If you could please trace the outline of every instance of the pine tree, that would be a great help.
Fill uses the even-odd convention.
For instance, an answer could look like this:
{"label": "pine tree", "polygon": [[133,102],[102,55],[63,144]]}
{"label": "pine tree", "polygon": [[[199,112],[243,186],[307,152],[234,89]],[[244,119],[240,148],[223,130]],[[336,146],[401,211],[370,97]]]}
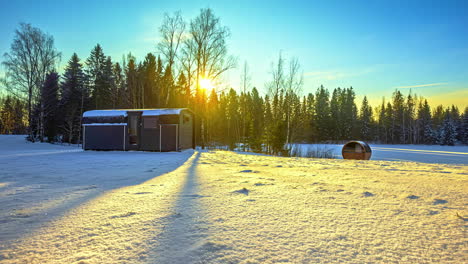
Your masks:
{"label": "pine tree", "polygon": [[325,140],[329,138],[328,135],[332,134],[331,130],[330,122],[331,124],[330,115],[330,111],[329,92],[322,85],[316,90],[315,101],[315,121],[317,129],[318,135],[318,140]]}
{"label": "pine tree", "polygon": [[264,118],[265,121],[264,128],[265,126],[263,142],[264,141],[266,145],[266,152],[272,155],[272,151],[271,147],[273,139],[273,134],[272,130],[273,126],[273,117],[271,105],[269,95],[265,96]]}
{"label": "pine tree", "polygon": [[265,122],[264,115],[264,103],[262,98],[259,94],[257,89],[254,87],[252,90],[251,95],[252,99],[251,100],[251,106],[250,110],[251,114],[251,118],[249,126],[249,144],[251,148],[254,152],[262,152],[262,136],[264,133],[264,126]]}
{"label": "pine tree", "polygon": [[394,134],[394,124],[395,122],[393,113],[394,113],[392,104],[389,102],[388,102],[385,109],[385,117],[384,121],[387,133],[386,138],[386,143],[390,143],[393,144],[395,143]]}
{"label": "pine tree", "polygon": [[177,104],[176,102],[177,107],[190,108],[191,108],[191,90],[187,82],[187,81],[185,74],[181,72],[178,78],[177,85],[176,83],[177,97]]}
{"label": "pine tree", "polygon": [[13,97],[9,96],[5,96],[7,97],[2,100],[3,101],[0,110],[0,133],[3,134],[13,134],[14,130],[15,122],[13,115],[14,108],[13,107]]}
{"label": "pine tree", "polygon": [[355,125],[358,118],[357,107],[355,101],[355,93],[352,87],[349,88],[345,89],[344,88],[342,96],[343,97],[341,110],[344,114],[343,123],[343,131],[341,139],[345,139],[348,140],[356,137],[359,135],[359,131],[358,126]]}
{"label": "pine tree", "polygon": [[23,134],[27,133],[27,128],[24,122],[24,118],[25,114],[26,104],[18,98],[13,99],[13,115],[14,125],[13,134]]}
{"label": "pine tree", "polygon": [[414,144],[415,142],[416,135],[415,120],[415,104],[413,96],[411,94],[411,90],[409,94],[407,97],[406,103],[404,109],[404,118],[405,130],[403,131],[405,140],[406,141],[402,143]]}
{"label": "pine tree", "polygon": [[[165,69],[163,77],[162,76],[161,91],[162,105],[165,107],[173,107],[174,90],[174,86],[172,73],[171,69],[168,64]],[[204,91],[204,92],[206,96],[206,91]]]}
{"label": "pine tree", "polygon": [[159,88],[158,84],[159,78],[157,71],[157,66],[156,57],[152,53],[148,53],[145,58],[143,65],[144,69],[142,74],[144,75],[143,92],[144,95],[143,100],[143,104],[145,108],[155,108],[158,104]]}
{"label": "pine tree", "polygon": [[207,118],[206,122],[207,136],[207,142],[211,145],[218,145],[220,141],[220,138],[223,134],[218,130],[220,125],[220,115],[219,102],[218,97],[215,90],[212,88],[207,104],[207,114],[206,112]]}
{"label": "pine tree", "polygon": [[239,142],[240,136],[240,128],[239,124],[240,122],[238,113],[239,109],[239,103],[236,91],[235,90],[231,88],[228,94],[227,116],[228,120],[228,132],[227,136],[228,140],[228,146],[230,150],[234,150],[236,147],[236,143]]}
{"label": "pine tree", "polygon": [[428,103],[425,99],[423,104],[421,101],[418,108],[417,122],[416,120],[418,132],[419,130],[417,143],[430,144],[436,143],[435,142],[434,133],[432,129],[432,121],[430,108]]}
{"label": "pine tree", "polygon": [[36,110],[38,114],[36,122],[37,126],[36,129],[37,129],[36,133],[39,135],[39,139],[42,143],[46,137],[49,142],[54,142],[57,132],[57,108],[58,104],[59,76],[57,73],[53,72],[47,75],[44,83],[41,89],[40,94],[40,98]]}
{"label": "pine tree", "polygon": [[380,141],[381,142],[386,143],[387,141],[387,128],[385,122],[385,116],[386,112],[385,105],[385,101],[384,99],[381,105],[378,110],[379,113],[378,118],[378,137]]}
{"label": "pine tree", "polygon": [[115,63],[113,67],[114,85],[112,88],[113,103],[112,108],[115,109],[130,108],[127,104],[128,101],[126,97],[125,88],[125,77],[123,73],[123,70],[119,62]]}
{"label": "pine tree", "polygon": [[61,97],[59,109],[61,114],[58,122],[61,133],[63,136],[62,141],[70,143],[75,143],[80,141],[81,133],[81,118],[84,111],[89,107],[91,100],[87,84],[87,77],[83,71],[83,67],[78,56],[74,53],[66,66],[64,75],[63,76],[63,80],[60,86],[60,91]]}
{"label": "pine tree", "polygon": [[372,122],[372,108],[369,106],[368,101],[366,96],[365,95],[361,106],[360,115],[359,119],[361,127],[360,129],[361,137],[364,140],[368,140],[372,138],[371,126]]}
{"label": "pine tree", "polygon": [[397,143],[404,143],[406,139],[405,128],[406,130],[405,117],[404,118],[405,110],[405,105],[403,96],[401,92],[397,90],[393,93],[392,99],[393,103],[392,106],[393,112],[392,119],[393,117],[392,124],[392,130],[393,134],[392,139],[392,144]]}
{"label": "pine tree", "polygon": [[446,111],[444,120],[441,127],[439,131],[439,144],[442,145],[447,145],[451,146],[455,145],[457,133],[456,132],[456,128],[455,124],[448,108]]}
{"label": "pine tree", "polygon": [[110,58],[106,58],[100,45],[98,43],[93,49],[89,57],[86,62],[87,68],[87,74],[89,77],[91,91],[91,95],[93,102],[94,109],[104,109],[109,108],[109,102],[110,88],[108,78],[109,70],[108,72],[109,62]]}
{"label": "pine tree", "polygon": [[450,109],[450,115],[452,119],[454,125],[456,129],[457,137],[456,135],[456,140],[461,142],[462,140],[463,134],[464,134],[462,130],[462,117],[460,114],[460,112],[457,106],[453,105],[452,105]]}
{"label": "pine tree", "polygon": [[309,93],[307,96],[307,111],[306,109],[307,126],[305,127],[306,131],[305,133],[306,141],[307,142],[315,142],[318,140],[317,135],[316,116],[315,103],[315,99],[313,93]]}
{"label": "pine tree", "polygon": [[333,90],[330,102],[330,124],[329,124],[332,129],[330,130],[330,134],[328,134],[329,139],[337,140],[342,139],[344,132],[343,133],[344,127],[344,119],[342,115],[345,114],[342,112],[343,94],[341,88],[337,88]]}
{"label": "pine tree", "polygon": [[139,95],[138,78],[138,71],[136,63],[136,59],[131,54],[127,54],[127,64],[125,68],[125,73],[126,85],[127,89],[126,92],[128,100],[129,101],[125,104],[133,108],[141,108],[141,104],[139,104],[139,99],[140,99]]}
{"label": "pine tree", "polygon": [[466,107],[464,111],[463,118],[462,116],[461,135],[461,142],[466,145],[468,145],[468,107]]}

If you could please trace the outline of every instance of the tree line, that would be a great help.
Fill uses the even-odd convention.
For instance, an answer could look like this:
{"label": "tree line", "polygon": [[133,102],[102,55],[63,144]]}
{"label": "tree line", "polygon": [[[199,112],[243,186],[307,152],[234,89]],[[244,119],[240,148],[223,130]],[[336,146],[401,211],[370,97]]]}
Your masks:
{"label": "tree line", "polygon": [[202,9],[198,15],[187,23],[182,17],[181,13],[165,14],[159,32],[162,38],[155,53],[148,53],[141,61],[131,54],[125,55],[120,63],[105,55],[103,47],[97,44],[84,61],[75,54],[71,55],[62,74],[57,73],[57,64],[62,54],[56,50],[52,36],[29,24],[21,24],[17,30],[9,52],[5,53],[2,63],[6,73],[1,83],[9,93],[0,99],[0,132],[8,134],[27,133],[29,140],[77,143],[81,141],[81,117],[84,111],[95,109],[126,109],[188,107],[196,114],[196,139],[198,144],[204,147],[224,146],[274,154],[285,154],[290,143],[307,142],[342,141],[352,139],[359,139],[392,144],[436,144],[453,145],[458,142],[468,145],[468,107],[462,114],[456,106],[431,108],[425,99],[410,92],[407,96],[396,90],[390,99],[373,109],[365,96],[358,109],[354,88],[336,88],[330,91],[321,85],[314,93],[303,94],[303,75],[298,58],[285,58],[281,53],[271,66],[270,79],[265,86],[267,93],[262,96],[256,87],[251,86],[251,77],[247,61],[242,66],[241,84],[239,89],[219,90],[215,89],[207,90],[199,84],[202,79],[217,80],[224,72],[237,66],[237,60],[228,53],[227,40],[230,34],[229,29],[222,25],[211,9]]}

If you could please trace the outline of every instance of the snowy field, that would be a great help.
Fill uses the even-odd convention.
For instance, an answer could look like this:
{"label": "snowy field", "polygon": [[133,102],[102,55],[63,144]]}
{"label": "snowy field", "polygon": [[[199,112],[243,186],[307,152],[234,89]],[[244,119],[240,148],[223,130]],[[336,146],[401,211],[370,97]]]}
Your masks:
{"label": "snowy field", "polygon": [[[374,144],[370,144],[372,151],[371,160],[382,160],[405,161],[448,164],[461,164],[468,165],[468,146],[450,146],[428,145],[396,145]],[[330,150],[335,158],[342,159],[342,154],[341,154],[343,145],[335,144],[295,144],[294,147],[298,147],[304,156],[309,150]]]}
{"label": "snowy field", "polygon": [[225,151],[187,151],[176,153],[82,151],[76,147],[24,142],[19,136],[0,136],[0,263],[299,263],[466,263],[468,252],[467,224],[468,218],[468,166],[460,164],[435,164],[378,160],[360,161],[274,157],[233,153]]}

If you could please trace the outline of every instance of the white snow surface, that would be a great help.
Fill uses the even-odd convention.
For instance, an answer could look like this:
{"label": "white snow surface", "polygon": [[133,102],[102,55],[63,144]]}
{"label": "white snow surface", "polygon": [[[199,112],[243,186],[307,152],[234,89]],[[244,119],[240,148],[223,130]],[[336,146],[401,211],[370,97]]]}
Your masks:
{"label": "white snow surface", "polygon": [[111,151],[84,151],[75,147],[26,142],[20,136],[0,136],[0,263],[287,263],[466,263],[468,241],[466,234],[468,215],[467,209],[468,166],[394,161],[359,161],[332,159],[287,158],[242,154],[224,151],[189,151],[166,153]]}
{"label": "white snow surface", "polygon": [[[459,164],[468,165],[468,146],[451,146],[429,145],[401,145],[379,144],[368,144],[371,148],[372,152],[371,160],[384,160],[405,161],[409,161],[431,163],[454,164]],[[330,150],[335,158],[342,159],[342,150],[343,144],[292,144],[293,148],[298,148],[303,156],[310,150],[321,150],[319,151]]]}

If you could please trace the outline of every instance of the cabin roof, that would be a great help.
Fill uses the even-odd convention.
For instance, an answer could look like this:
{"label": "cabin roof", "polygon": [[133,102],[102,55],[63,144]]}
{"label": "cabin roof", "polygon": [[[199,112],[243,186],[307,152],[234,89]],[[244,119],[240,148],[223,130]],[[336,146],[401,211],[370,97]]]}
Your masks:
{"label": "cabin roof", "polygon": [[142,116],[149,116],[172,115],[178,115],[184,110],[189,110],[186,108],[164,108],[160,109],[130,109],[108,110],[93,110],[87,111],[83,113],[83,117],[125,117],[127,116],[129,112],[142,112]]}

